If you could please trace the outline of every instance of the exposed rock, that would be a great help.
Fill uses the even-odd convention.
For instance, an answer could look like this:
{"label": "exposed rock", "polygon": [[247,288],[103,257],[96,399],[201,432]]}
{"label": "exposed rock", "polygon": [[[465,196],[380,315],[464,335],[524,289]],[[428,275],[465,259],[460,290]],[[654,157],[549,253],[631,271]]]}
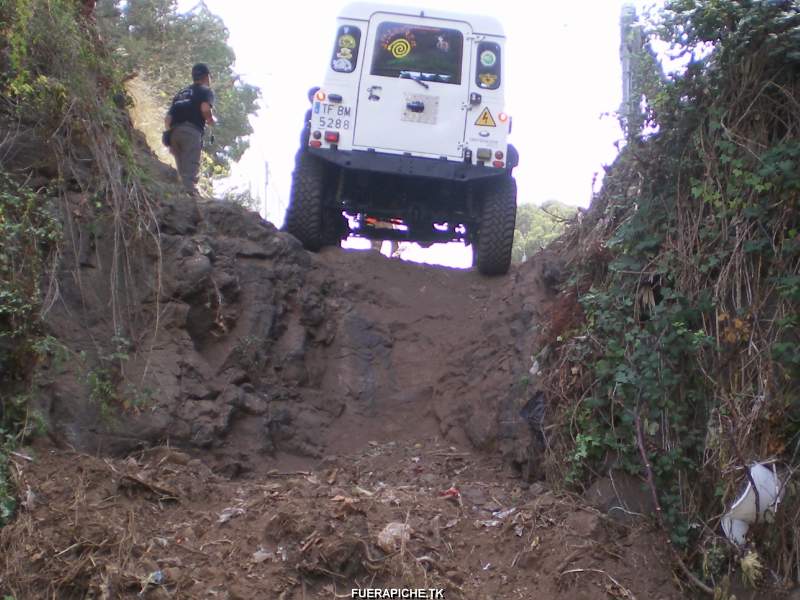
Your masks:
{"label": "exposed rock", "polygon": [[[61,300],[47,315],[51,332],[84,358],[71,364],[68,373],[42,395],[41,402],[55,435],[80,449],[122,453],[162,441],[178,447],[212,449],[223,468],[240,473],[263,465],[260,455],[280,452],[317,457],[332,452],[346,452],[374,438],[402,439],[412,434],[440,435],[487,450],[498,449],[525,468],[540,462],[527,391],[516,383],[528,367],[537,288],[531,278],[485,279],[476,273],[402,263],[369,253],[331,249],[315,255],[304,251],[297,240],[236,205],[176,199],[163,205],[159,214],[160,248],[136,249],[140,264],[124,298],[130,327],[115,333],[108,292],[113,236],[98,234],[96,242],[97,269],[86,269],[67,257],[60,275]],[[100,375],[112,385],[100,404],[90,384]]]}

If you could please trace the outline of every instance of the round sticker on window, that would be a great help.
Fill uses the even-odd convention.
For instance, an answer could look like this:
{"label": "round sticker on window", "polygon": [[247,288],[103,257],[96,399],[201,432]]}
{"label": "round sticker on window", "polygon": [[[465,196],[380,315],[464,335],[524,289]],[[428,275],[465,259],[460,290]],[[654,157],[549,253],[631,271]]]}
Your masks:
{"label": "round sticker on window", "polygon": [[497,61],[496,55],[493,51],[489,50],[484,50],[480,56],[480,60],[481,64],[485,67],[491,67],[495,65]]}
{"label": "round sticker on window", "polygon": [[345,34],[340,37],[338,41],[338,46],[341,48],[345,48],[354,49],[356,46],[356,42],[355,37],[349,34]]}

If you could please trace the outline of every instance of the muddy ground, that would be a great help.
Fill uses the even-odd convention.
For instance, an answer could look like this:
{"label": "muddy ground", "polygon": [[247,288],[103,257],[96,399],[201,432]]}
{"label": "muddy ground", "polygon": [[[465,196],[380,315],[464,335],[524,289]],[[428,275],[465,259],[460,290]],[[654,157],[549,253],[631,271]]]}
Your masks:
{"label": "muddy ground", "polygon": [[[534,342],[556,297],[546,258],[530,262],[499,278],[389,259],[374,252],[333,249],[310,255],[292,238],[240,208],[213,202],[205,204],[179,203],[164,207],[160,215],[162,246],[139,271],[135,295],[144,334],[130,333],[124,361],[88,363],[87,358],[52,368],[39,400],[51,434],[13,456],[12,471],[23,497],[17,521],[0,531],[0,591],[15,598],[338,598],[358,587],[431,587],[447,589],[445,597],[471,599],[632,598],[657,600],[690,597],[673,576],[662,537],[644,523],[618,522],[590,507],[583,498],[554,493],[543,479],[541,426],[546,405],[528,374]],[[69,341],[73,356],[87,357],[110,336],[102,285],[108,274],[100,238],[92,260],[64,258],[60,298],[48,316],[53,336]],[[98,368],[108,368],[119,393],[102,405],[89,387]],[[150,393],[138,403],[125,394],[132,381]],[[160,278],[154,277],[156,259],[164,265]]]}

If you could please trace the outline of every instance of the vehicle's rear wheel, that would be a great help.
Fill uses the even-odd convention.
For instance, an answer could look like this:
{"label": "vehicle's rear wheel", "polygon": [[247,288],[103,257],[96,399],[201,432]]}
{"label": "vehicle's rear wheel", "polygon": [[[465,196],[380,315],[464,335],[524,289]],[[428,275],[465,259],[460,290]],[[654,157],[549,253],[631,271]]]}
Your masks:
{"label": "vehicle's rear wheel", "polygon": [[309,250],[318,251],[326,242],[326,229],[323,222],[323,218],[326,212],[324,207],[325,187],[325,165],[312,155],[303,153],[298,157],[292,177],[292,184],[289,204],[286,216],[286,230],[300,240],[304,247]]}
{"label": "vehicle's rear wheel", "polygon": [[504,274],[508,271],[511,260],[516,214],[516,183],[512,176],[504,176],[488,183],[483,192],[483,199],[478,240],[473,251],[477,253],[476,263],[479,271],[486,275],[499,275]]}

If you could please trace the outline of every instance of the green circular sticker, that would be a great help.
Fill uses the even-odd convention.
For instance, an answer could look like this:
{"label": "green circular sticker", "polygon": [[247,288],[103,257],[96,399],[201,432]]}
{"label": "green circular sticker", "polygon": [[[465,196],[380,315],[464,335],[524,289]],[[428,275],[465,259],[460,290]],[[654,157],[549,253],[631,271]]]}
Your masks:
{"label": "green circular sticker", "polygon": [[340,37],[338,41],[338,47],[343,48],[354,49],[357,44],[355,37],[349,34],[345,34]]}
{"label": "green circular sticker", "polygon": [[496,54],[490,50],[486,50],[481,53],[480,57],[480,61],[482,65],[486,67],[490,67],[494,66],[497,60]]}

